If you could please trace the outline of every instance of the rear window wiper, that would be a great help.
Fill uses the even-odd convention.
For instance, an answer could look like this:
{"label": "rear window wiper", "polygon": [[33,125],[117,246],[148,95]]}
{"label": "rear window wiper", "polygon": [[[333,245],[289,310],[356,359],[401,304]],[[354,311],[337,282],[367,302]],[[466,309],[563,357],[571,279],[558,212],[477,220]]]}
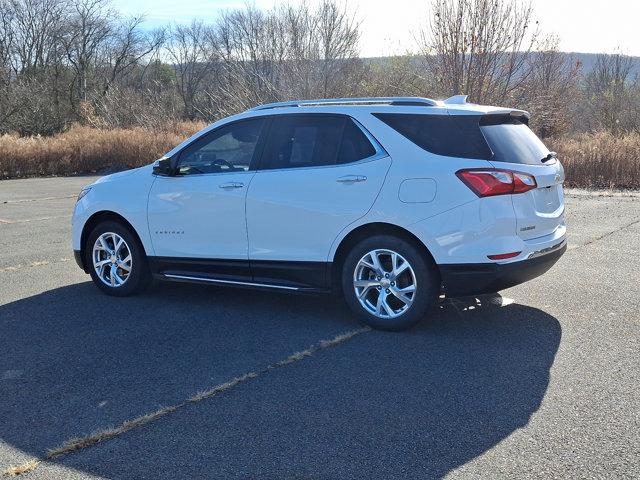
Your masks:
{"label": "rear window wiper", "polygon": [[553,151],[551,151],[543,158],[541,160],[542,163],[546,163],[546,162],[551,160],[557,158],[557,153]]}

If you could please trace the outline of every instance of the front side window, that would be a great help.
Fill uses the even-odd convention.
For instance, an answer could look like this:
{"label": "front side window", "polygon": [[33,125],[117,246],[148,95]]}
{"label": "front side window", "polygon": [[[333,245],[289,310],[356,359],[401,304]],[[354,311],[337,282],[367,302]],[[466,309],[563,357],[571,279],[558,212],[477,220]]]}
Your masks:
{"label": "front side window", "polygon": [[182,175],[235,172],[241,172],[249,170],[265,121],[262,117],[238,122],[218,128],[201,139],[197,140],[182,151],[178,161],[178,173]]}
{"label": "front side window", "polygon": [[360,128],[348,117],[343,115],[320,114],[294,114],[274,116],[260,167],[265,170],[272,169],[324,166],[353,162],[372,156],[376,151]]}

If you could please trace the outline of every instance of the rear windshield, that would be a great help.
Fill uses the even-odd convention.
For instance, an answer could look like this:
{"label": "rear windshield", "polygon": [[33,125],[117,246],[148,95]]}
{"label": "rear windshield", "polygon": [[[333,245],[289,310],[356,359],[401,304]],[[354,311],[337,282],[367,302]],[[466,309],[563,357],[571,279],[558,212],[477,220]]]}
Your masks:
{"label": "rear windshield", "polygon": [[532,132],[526,124],[517,119],[500,116],[495,118],[484,117],[480,124],[480,128],[487,142],[493,153],[492,161],[534,165],[540,165],[542,159],[550,152],[539,138]]}
{"label": "rear windshield", "polygon": [[499,162],[539,165],[549,151],[527,125],[520,120],[509,115],[439,115],[417,114],[374,113],[373,115],[423,149],[442,156],[482,159]]}

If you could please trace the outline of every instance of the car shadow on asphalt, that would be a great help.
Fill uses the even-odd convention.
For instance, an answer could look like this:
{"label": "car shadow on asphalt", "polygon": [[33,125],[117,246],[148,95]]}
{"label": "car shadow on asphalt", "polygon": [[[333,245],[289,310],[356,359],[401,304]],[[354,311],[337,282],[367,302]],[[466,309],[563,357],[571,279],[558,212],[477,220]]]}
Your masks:
{"label": "car shadow on asphalt", "polygon": [[[269,478],[437,478],[479,456],[528,422],[544,397],[561,336],[560,323],[546,312],[493,297],[444,301],[431,318],[410,331],[398,333],[368,332],[333,348],[259,378],[212,399],[208,399],[109,442],[58,460],[67,467],[110,478],[172,477]],[[320,340],[359,327],[343,306],[327,296],[300,296],[183,285],[160,285],[137,297],[115,299],[102,295],[89,282],[63,287],[0,307],[0,418],[4,418],[1,440],[35,457],[65,441],[181,401],[200,390],[273,363]]]}

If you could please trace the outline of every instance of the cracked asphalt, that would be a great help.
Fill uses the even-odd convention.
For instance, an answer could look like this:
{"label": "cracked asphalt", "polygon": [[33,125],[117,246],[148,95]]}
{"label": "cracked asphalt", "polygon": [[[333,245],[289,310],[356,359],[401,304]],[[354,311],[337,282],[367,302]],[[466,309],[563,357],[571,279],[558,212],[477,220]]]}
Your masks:
{"label": "cracked asphalt", "polygon": [[[23,478],[89,479],[100,478],[268,478],[278,479],[415,478],[640,478],[640,194],[606,194],[572,190],[566,198],[570,249],[546,275],[495,296],[443,302],[433,316],[414,329],[400,333],[365,332],[180,409],[105,442],[41,464]],[[70,245],[70,217],[76,193],[93,179],[80,177],[0,181],[0,470],[38,458],[71,438],[84,436],[187,399],[197,393],[282,360],[323,340],[360,327],[341,304],[326,296],[311,297],[177,284],[157,285],[138,297],[115,299],[102,295],[75,265]]]}

